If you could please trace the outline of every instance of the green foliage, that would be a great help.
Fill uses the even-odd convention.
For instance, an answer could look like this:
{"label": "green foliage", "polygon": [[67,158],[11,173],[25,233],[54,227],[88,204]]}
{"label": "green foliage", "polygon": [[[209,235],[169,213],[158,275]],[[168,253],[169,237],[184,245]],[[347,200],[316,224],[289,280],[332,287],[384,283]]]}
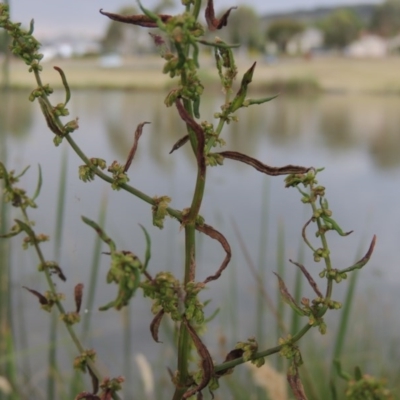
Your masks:
{"label": "green foliage", "polygon": [[260,18],[254,9],[248,5],[242,4],[237,10],[233,11],[231,17],[230,15],[229,23],[224,34],[224,39],[225,37],[229,43],[240,43],[243,50],[246,49],[259,51],[263,51],[264,41],[262,33],[261,22]]}
{"label": "green foliage", "polygon": [[392,37],[400,33],[400,0],[387,0],[382,4],[378,5],[374,12],[371,20],[370,29],[374,32],[384,37]]}
{"label": "green foliage", "polygon": [[282,19],[271,22],[267,29],[266,34],[267,39],[275,43],[278,47],[281,52],[285,53],[288,42],[297,34],[301,33],[306,27],[300,22],[293,19]]}
{"label": "green foliage", "polygon": [[342,49],[353,41],[357,39],[363,27],[362,21],[354,11],[347,9],[338,9],[332,13],[318,24],[319,28],[323,31],[325,45],[329,48],[333,48]]}

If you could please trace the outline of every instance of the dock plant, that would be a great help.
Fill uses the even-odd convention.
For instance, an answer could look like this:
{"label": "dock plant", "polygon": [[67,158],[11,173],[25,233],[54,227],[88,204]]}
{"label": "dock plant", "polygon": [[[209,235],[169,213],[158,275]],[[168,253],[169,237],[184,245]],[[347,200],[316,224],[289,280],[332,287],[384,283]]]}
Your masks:
{"label": "dock plant", "polygon": [[[220,17],[215,16],[213,0],[208,0],[205,9],[205,25],[200,18],[203,0],[182,0],[183,12],[176,15],[155,14],[139,3],[142,15],[122,15],[100,10],[105,17],[123,23],[148,28],[164,65],[159,68],[173,79],[173,87],[165,96],[165,106],[174,109],[186,126],[180,138],[165,151],[178,158],[181,146],[190,146],[197,165],[191,204],[185,209],[174,208],[174,200],[166,194],[159,196],[144,193],[138,188],[130,185],[129,169],[140,146],[140,138],[149,121],[138,121],[131,150],[126,160],[103,160],[79,147],[78,118],[66,119],[71,92],[65,72],[58,66],[53,67],[59,74],[65,89],[65,100],[57,105],[51,102],[52,88],[44,82],[39,40],[35,40],[33,20],[27,30],[10,20],[8,5],[0,2],[0,25],[11,37],[11,52],[25,62],[37,85],[28,96],[30,101],[39,104],[56,147],[66,140],[82,161],[82,165],[77,166],[77,177],[90,185],[98,178],[108,182],[113,190],[128,192],[149,205],[149,222],[162,230],[165,218],[174,218],[185,239],[181,276],[176,276],[169,270],[153,271],[151,264],[151,238],[146,228],[141,226],[148,246],[143,258],[132,249],[122,249],[96,221],[82,216],[82,223],[93,229],[106,246],[110,264],[105,281],[116,288],[114,298],[99,308],[102,312],[117,312],[130,304],[139,293],[148,299],[154,318],[148,330],[155,342],[159,342],[159,329],[162,319],[170,319],[179,327],[176,363],[170,370],[171,384],[175,389],[171,400],[202,398],[205,390],[213,392],[218,390],[220,380],[247,361],[261,367],[269,355],[278,354],[288,360],[287,379],[296,399],[307,399],[299,373],[303,360],[300,346],[302,337],[315,328],[324,335],[328,328],[327,313],[331,310],[339,310],[342,306],[334,297],[334,286],[345,280],[353,271],[361,269],[370,259],[375,245],[375,235],[364,256],[352,266],[334,266],[328,239],[332,233],[345,237],[351,233],[344,231],[334,217],[326,196],[326,188],[318,182],[323,169],[310,165],[304,166],[290,165],[275,167],[240,152],[221,149],[230,138],[223,138],[224,127],[237,121],[236,111],[244,108],[262,106],[276,96],[252,99],[249,94],[256,67],[254,62],[240,77],[235,62],[234,49],[238,44],[229,44],[217,37],[209,39],[211,31],[215,33],[229,24],[229,16],[235,7],[230,8]],[[217,362],[202,338],[206,322],[204,306],[199,294],[210,285],[218,285],[231,261],[232,249],[224,234],[202,217],[201,210],[209,168],[227,168],[225,160],[243,163],[263,174],[271,176],[285,176],[284,185],[298,192],[302,202],[309,206],[309,217],[299,232],[317,264],[312,269],[294,260],[289,262],[301,272],[313,291],[313,297],[296,301],[280,276],[276,276],[281,298],[305,321],[299,330],[279,339],[274,347],[263,349],[258,344],[263,338],[237,338],[237,343],[222,362]],[[60,294],[58,281],[67,279],[58,263],[47,258],[41,246],[50,236],[36,231],[31,213],[36,207],[42,183],[40,167],[37,189],[32,195],[17,186],[20,178],[28,168],[18,172],[9,169],[0,161],[0,178],[3,184],[3,200],[18,208],[20,215],[3,238],[22,236],[23,249],[33,249],[38,259],[38,269],[47,281],[48,289],[44,294],[31,287],[25,287],[29,294],[37,298],[39,306],[45,311],[58,313],[76,347],[75,369],[84,372],[88,370],[92,384],[83,392],[75,393],[76,399],[119,399],[118,392],[125,383],[122,374],[113,378],[102,376],[98,367],[96,351],[85,347],[74,328],[81,320],[81,303],[85,290],[84,283],[77,282],[73,293]],[[200,57],[205,47],[212,50],[215,60],[215,67],[225,99],[213,116],[202,117],[201,100],[205,89],[199,76],[201,69]],[[222,261],[209,276],[202,280],[196,278],[203,267],[196,259],[196,231],[217,241],[221,247]],[[76,307],[68,311],[64,305],[64,296],[74,296]],[[322,289],[313,277],[316,271],[326,284]],[[346,393],[356,393],[355,384]],[[368,396],[369,386],[364,384],[363,389]]]}

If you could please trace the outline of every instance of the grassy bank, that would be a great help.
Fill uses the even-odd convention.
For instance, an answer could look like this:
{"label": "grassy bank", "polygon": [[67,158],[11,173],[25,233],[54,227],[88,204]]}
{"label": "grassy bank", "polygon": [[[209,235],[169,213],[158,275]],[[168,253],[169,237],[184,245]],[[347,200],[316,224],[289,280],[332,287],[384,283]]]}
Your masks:
{"label": "grassy bank", "polygon": [[[263,59],[259,58],[253,81],[252,89],[256,88],[260,91],[306,93],[324,92],[329,93],[362,93],[385,94],[400,94],[400,81],[397,74],[400,69],[400,57],[375,60],[355,60],[338,57],[322,57],[311,60],[297,59],[282,60],[272,64],[267,64]],[[160,74],[164,61],[155,56],[127,58],[121,68],[102,68],[99,61],[95,59],[79,60],[52,60],[47,64],[61,66],[67,74],[69,82],[72,88],[76,89],[99,88],[103,89],[148,90],[158,90],[171,85],[171,81],[167,75]],[[11,86],[15,88],[32,88],[32,77],[26,73],[26,66],[13,60],[10,73]],[[206,86],[212,87],[218,78],[213,68],[213,59],[203,59],[204,70],[202,70],[203,80]],[[47,69],[45,77],[52,87],[61,87],[58,72]],[[250,66],[247,58],[238,60],[239,76]]]}

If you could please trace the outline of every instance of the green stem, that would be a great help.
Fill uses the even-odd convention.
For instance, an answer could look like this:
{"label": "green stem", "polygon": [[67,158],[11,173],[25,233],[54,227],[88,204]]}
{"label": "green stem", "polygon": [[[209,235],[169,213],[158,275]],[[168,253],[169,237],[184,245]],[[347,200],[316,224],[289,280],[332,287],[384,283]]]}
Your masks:
{"label": "green stem", "polygon": [[[214,371],[215,373],[230,369],[246,362],[242,356],[231,361],[225,362],[221,364],[214,366]],[[254,360],[260,358],[266,357],[276,353],[280,352],[284,345],[280,345],[260,352],[255,353],[252,359]],[[307,324],[292,338],[291,343],[295,343],[301,339],[312,327],[311,325]]]}
{"label": "green stem", "polygon": [[[87,166],[98,176],[105,181],[111,184],[113,183],[113,179],[109,176],[104,173],[98,168],[92,165],[89,159],[83,152],[70,135],[64,136],[76,153]],[[120,187],[126,191],[130,193],[151,205],[155,205],[156,203],[154,199],[135,188],[127,184],[121,184]],[[166,210],[170,216],[175,218],[180,221],[182,220],[182,213],[179,211],[168,207]]]}
{"label": "green stem", "polygon": [[[82,354],[85,350],[71,325],[64,323],[67,330],[71,338],[74,343],[80,354]],[[51,278],[49,271],[45,267],[44,270],[45,275],[50,291],[54,294],[54,298],[57,299],[57,291],[54,283]],[[44,265],[46,262],[45,258],[37,241],[34,235],[32,238],[31,238],[36,252],[40,261],[40,263]],[[101,383],[103,379],[102,375],[93,361],[87,360],[88,365],[91,369],[93,373]],[[55,304],[61,315],[62,314],[66,314],[64,307],[60,301],[56,299]],[[25,223],[29,225],[30,221],[27,214],[26,209],[21,208],[21,210],[25,220]],[[120,397],[114,392],[113,397],[114,400],[120,400]]]}

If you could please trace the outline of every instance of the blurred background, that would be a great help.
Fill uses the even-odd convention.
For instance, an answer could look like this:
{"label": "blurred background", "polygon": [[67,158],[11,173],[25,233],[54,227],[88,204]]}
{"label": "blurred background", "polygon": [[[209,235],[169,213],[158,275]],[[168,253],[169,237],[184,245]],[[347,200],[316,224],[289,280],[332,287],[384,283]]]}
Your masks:
{"label": "blurred background", "polygon": [[[227,150],[238,150],[274,167],[292,164],[326,168],[319,176],[335,218],[345,231],[355,230],[349,237],[328,236],[335,268],[346,268],[365,253],[374,233],[378,243],[370,263],[357,275],[335,287],[334,299],[348,304],[347,313],[331,311],[326,317],[328,332],[324,337],[314,330],[300,343],[306,367],[302,373],[310,399],[330,399],[330,379],[342,390],[340,382],[332,369],[332,359],[339,356],[346,370],[352,371],[357,364],[363,371],[386,379],[396,398],[400,398],[399,372],[400,286],[399,262],[400,256],[400,0],[374,1],[330,1],[304,0],[228,2],[215,0],[216,14],[221,15],[227,7],[236,6],[225,29],[207,34],[209,41],[217,35],[230,43],[241,43],[235,54],[239,70],[238,81],[255,60],[257,64],[249,96],[255,98],[278,94],[278,98],[266,104],[238,111],[239,122],[228,125],[223,135]],[[159,335],[164,344],[155,344],[150,336],[151,302],[138,295],[124,312],[99,312],[97,308],[112,300],[116,289],[105,284],[109,261],[91,229],[81,223],[81,214],[101,222],[120,250],[130,250],[143,258],[145,242],[139,223],[147,228],[152,239],[152,257],[148,271],[170,270],[179,277],[183,266],[184,237],[175,221],[168,219],[162,232],[152,225],[150,207],[125,193],[115,191],[99,180],[85,184],[77,178],[80,161],[65,143],[56,148],[38,105],[27,100],[36,85],[23,62],[10,56],[6,36],[0,31],[1,86],[0,97],[0,162],[18,171],[31,164],[20,185],[33,194],[37,181],[39,163],[43,172],[43,187],[36,210],[29,211],[38,231],[51,235],[51,241],[44,246],[47,258],[58,260],[68,280],[57,285],[67,298],[65,306],[73,308],[73,287],[80,282],[85,283],[83,324],[77,329],[88,348],[95,348],[106,376],[125,375],[124,399],[168,399],[171,388],[167,367],[174,369],[174,327],[164,322]],[[167,153],[186,130],[174,108],[165,108],[164,99],[176,82],[162,74],[163,62],[147,29],[114,22],[100,14],[99,10],[130,15],[140,12],[136,3],[119,0],[98,2],[13,0],[10,4],[12,19],[28,27],[32,17],[44,57],[42,79],[57,89],[50,99],[55,105],[65,99],[59,75],[51,68],[56,65],[64,69],[73,92],[66,121],[79,116],[80,129],[72,135],[88,156],[125,163],[137,124],[151,120],[145,129],[129,173],[131,185],[151,196],[170,195],[173,208],[181,209],[190,205],[196,171],[195,161],[188,145],[171,155]],[[317,278],[321,269],[302,242],[301,229],[311,214],[294,189],[285,189],[283,177],[269,178],[248,167],[226,159],[223,167],[209,168],[202,214],[208,223],[225,234],[233,249],[233,262],[219,281],[211,283],[202,300],[213,299],[206,309],[208,316],[221,309],[203,336],[217,363],[239,342],[256,335],[261,348],[273,347],[284,333],[293,332],[302,324],[280,301],[274,271],[280,271],[292,292],[311,297],[310,291],[288,260],[301,260]],[[75,352],[63,326],[59,326],[21,286],[44,292],[47,288],[43,276],[37,272],[37,259],[32,250],[21,251],[21,237],[0,242],[1,293],[0,330],[2,349],[0,353],[0,399],[71,399],[90,383],[75,376],[71,368]],[[289,399],[284,382],[278,395],[264,382],[278,382],[285,367],[277,356],[268,360],[272,371],[263,369],[263,377],[243,365],[223,381],[223,388],[215,398],[272,400]],[[201,119],[212,123],[224,100],[210,48],[203,48],[200,60],[201,78],[206,90],[201,105]],[[198,278],[203,279],[218,267],[224,255],[218,244],[198,235]],[[172,0],[143,2],[143,6],[164,14],[178,12],[181,6]],[[18,212],[1,203],[0,230],[7,233]],[[249,384],[258,389],[249,395]],[[276,309],[281,323],[277,329]]]}

